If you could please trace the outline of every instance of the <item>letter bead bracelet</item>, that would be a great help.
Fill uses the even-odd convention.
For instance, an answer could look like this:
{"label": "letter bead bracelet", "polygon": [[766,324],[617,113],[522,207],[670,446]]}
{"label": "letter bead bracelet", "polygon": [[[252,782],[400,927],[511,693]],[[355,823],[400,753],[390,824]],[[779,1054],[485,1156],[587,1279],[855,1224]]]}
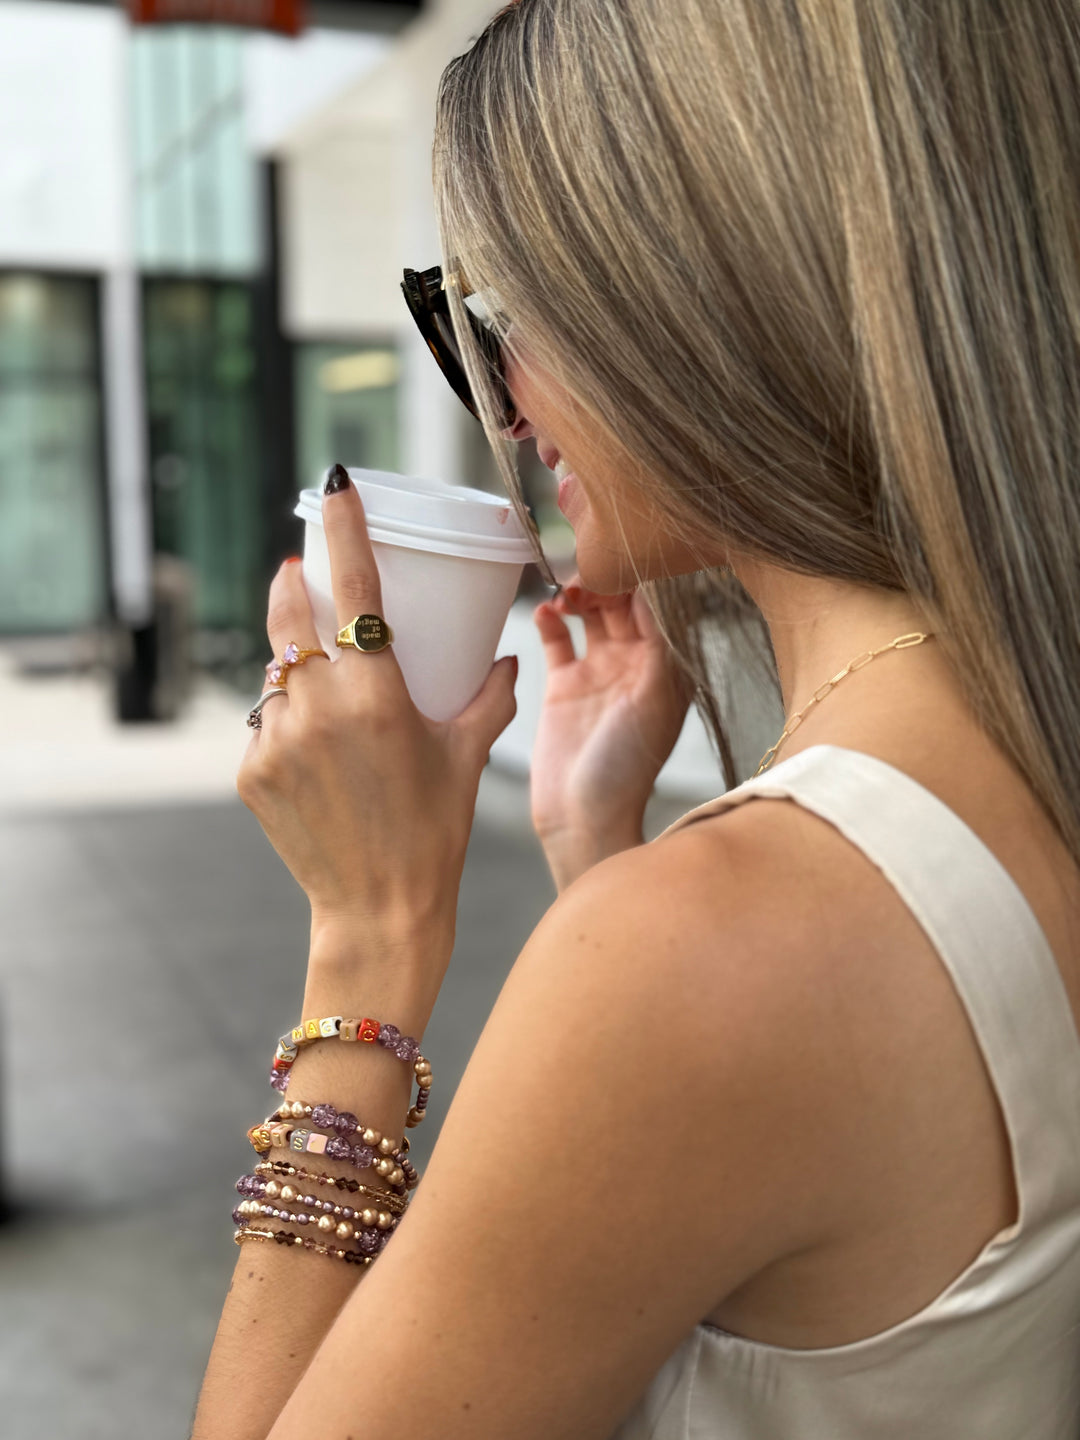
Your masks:
{"label": "letter bead bracelet", "polygon": [[320,1040],[337,1038],[347,1042],[378,1044],[412,1067],[418,1088],[416,1104],[410,1108],[406,1122],[407,1129],[418,1125],[424,1117],[433,1080],[431,1065],[421,1053],[418,1042],[410,1036],[403,1036],[397,1027],[369,1018],[349,1019],[339,1016],[306,1019],[279,1038],[270,1076],[270,1084],[282,1094],[287,1088],[291,1069],[301,1047]]}
{"label": "letter bead bracelet", "polygon": [[[318,1131],[295,1125],[291,1119],[280,1119],[280,1110],[260,1125],[253,1126],[248,1132],[248,1138],[254,1149],[261,1155],[272,1149],[288,1149],[293,1152],[319,1154],[354,1165],[358,1169],[372,1169],[392,1186],[408,1188],[408,1180],[413,1177],[414,1186],[418,1178],[404,1151],[394,1147],[393,1142],[368,1127],[360,1132],[360,1143],[351,1144],[340,1131],[328,1137]],[[355,1126],[360,1123],[347,1111],[345,1115]],[[333,1107],[310,1107],[321,1110]]]}

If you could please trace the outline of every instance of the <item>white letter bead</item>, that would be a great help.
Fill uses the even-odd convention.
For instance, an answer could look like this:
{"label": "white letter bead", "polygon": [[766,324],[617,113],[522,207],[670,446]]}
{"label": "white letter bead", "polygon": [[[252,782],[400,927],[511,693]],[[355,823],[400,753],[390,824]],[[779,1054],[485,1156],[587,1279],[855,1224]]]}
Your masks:
{"label": "white letter bead", "polygon": [[340,1015],[339,1016],[327,1017],[320,1020],[319,1025],[320,1035],[325,1038],[331,1038],[337,1035],[342,1019]]}

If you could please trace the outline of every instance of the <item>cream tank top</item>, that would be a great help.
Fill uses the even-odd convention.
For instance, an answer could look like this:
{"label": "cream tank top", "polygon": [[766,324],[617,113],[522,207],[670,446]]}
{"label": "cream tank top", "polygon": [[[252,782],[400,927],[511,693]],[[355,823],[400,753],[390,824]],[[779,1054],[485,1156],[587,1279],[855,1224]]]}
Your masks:
{"label": "cream tank top", "polygon": [[1019,1205],[1019,1220],[993,1237],[967,1268],[921,1311],[872,1337],[828,1349],[794,1350],[742,1339],[704,1323],[697,1325],[663,1367],[612,1440],[1080,1440],[1080,1045],[1066,993],[1048,942],[1025,897],[999,861],[960,818],[933,794],[896,768],[862,753],[822,744],[807,749],[687,815],[664,833],[759,796],[789,798],[833,825],[877,866],[917,918],[945,965],[973,1027],[1000,1102],[1010,1141]]}

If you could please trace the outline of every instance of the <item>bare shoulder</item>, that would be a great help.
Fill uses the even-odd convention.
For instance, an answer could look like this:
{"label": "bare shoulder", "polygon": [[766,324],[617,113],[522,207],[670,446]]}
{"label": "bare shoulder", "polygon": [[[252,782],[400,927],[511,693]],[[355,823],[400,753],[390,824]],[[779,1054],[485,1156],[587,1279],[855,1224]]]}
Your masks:
{"label": "bare shoulder", "polygon": [[[549,1097],[563,1074],[570,1091],[584,1084],[586,1074],[612,1074],[612,1110],[655,1117],[678,1143],[693,1147],[705,1197],[721,1184],[735,1203],[730,1176],[741,1171],[740,1194],[747,1207],[746,1256],[812,1244],[830,1211],[837,1168],[835,1146],[851,1134],[842,1114],[847,1083],[845,986],[864,933],[852,896],[865,880],[869,904],[880,900],[880,875],[831,827],[788,801],[754,801],[607,860],[586,873],[554,903],[518,959],[481,1043],[521,1055],[535,1049],[537,1033],[558,1034],[563,1066],[548,1073]],[[602,1105],[599,1115],[616,1137],[623,1127]],[[784,1181],[799,1176],[797,1202]]]}
{"label": "bare shoulder", "polygon": [[862,941],[860,895],[880,905],[882,879],[870,862],[830,825],[788,800],[757,799],[671,832],[652,843],[618,855],[587,872],[551,909],[535,939],[543,946],[564,947],[597,966],[612,964],[626,984],[635,975],[651,1004],[658,1001],[653,988],[685,1008],[688,998],[697,995],[705,1023],[712,1025],[738,1005],[750,1006],[756,1016],[778,1023],[796,991],[843,982],[844,940]]}

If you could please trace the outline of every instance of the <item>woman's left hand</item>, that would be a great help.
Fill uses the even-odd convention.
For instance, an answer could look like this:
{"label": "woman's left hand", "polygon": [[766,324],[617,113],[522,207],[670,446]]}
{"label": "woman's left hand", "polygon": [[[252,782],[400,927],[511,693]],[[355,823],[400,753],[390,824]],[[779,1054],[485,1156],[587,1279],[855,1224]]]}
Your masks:
{"label": "woman's left hand", "polygon": [[[478,695],[460,717],[448,722],[431,722],[413,705],[391,646],[373,654],[345,648],[333,664],[318,656],[289,670],[287,696],[268,702],[238,774],[238,792],[310,900],[314,928],[357,929],[385,940],[437,942],[446,963],[452,945],[458,892],[481,772],[493,742],[515,715],[516,658],[498,661]],[[361,614],[382,614],[381,586],[359,494],[353,484],[324,498],[323,515],[339,626]],[[274,654],[280,657],[291,641],[302,649],[320,646],[299,563],[285,562],[271,585],[267,630]]]}

